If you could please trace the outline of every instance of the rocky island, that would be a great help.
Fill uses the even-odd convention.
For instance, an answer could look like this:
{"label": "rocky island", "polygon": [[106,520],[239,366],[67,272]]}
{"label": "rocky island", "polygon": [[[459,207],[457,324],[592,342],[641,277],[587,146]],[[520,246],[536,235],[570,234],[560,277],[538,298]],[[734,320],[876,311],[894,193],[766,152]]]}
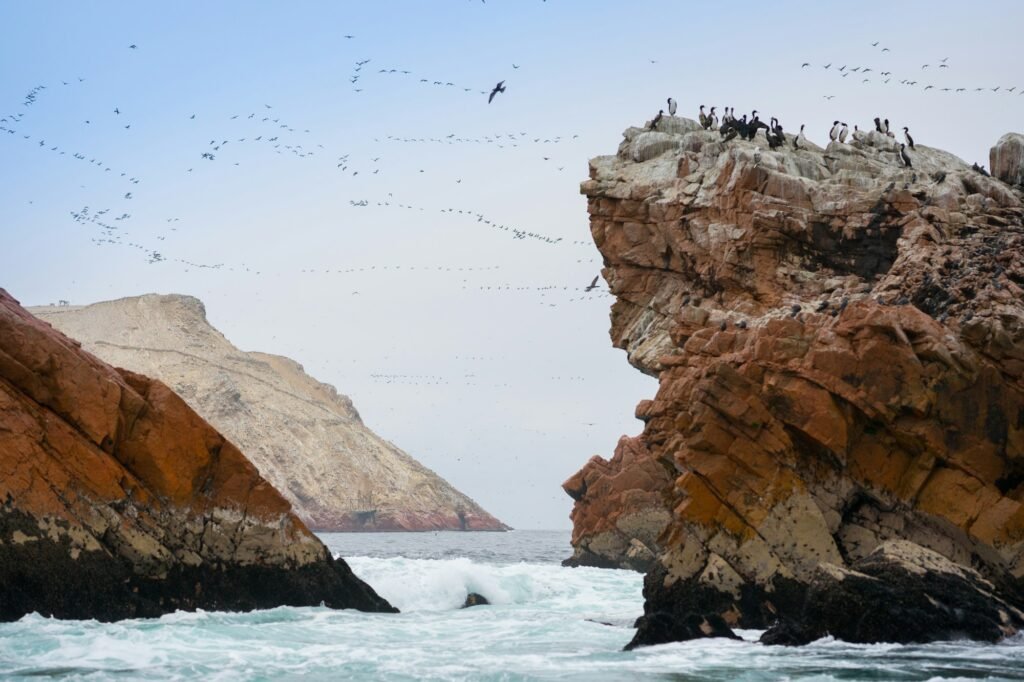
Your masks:
{"label": "rocky island", "polygon": [[502,531],[508,527],[434,472],[366,426],[351,400],[333,387],[310,377],[298,363],[283,356],[239,350],[208,321],[204,304],[191,296],[150,294],[81,306],[51,306],[32,308],[31,312],[83,344],[85,349],[111,364],[161,380],[181,396],[195,411],[240,448],[264,476],[291,504],[296,515],[317,531],[420,531],[447,530]]}
{"label": "rocky island", "polygon": [[829,634],[853,642],[919,642],[962,637],[994,641],[1024,628],[1024,205],[1021,135],[1005,135],[991,153],[992,176],[939,149],[921,144],[906,150],[913,167],[900,161],[899,145],[882,133],[857,131],[847,144],[834,141],[824,149],[788,136],[780,149],[770,151],[761,139],[728,141],[688,119],[665,116],[656,126],[628,129],[616,155],[593,159],[581,192],[587,196],[592,237],[604,260],[603,274],[614,297],[610,336],[634,367],[660,380],[657,395],[636,407],[643,434],[620,441],[611,460],[595,457],[563,485],[574,501],[573,563],[645,570],[645,611],[630,647],[707,636],[732,636],[732,627],[767,628],[763,642],[798,645]]}
{"label": "rocky island", "polygon": [[114,369],[21,307],[7,292],[0,289],[0,621],[16,620],[31,612],[62,618],[110,620],[156,616],[176,610],[246,610],[284,605],[347,608],[380,612],[396,611],[326,548],[291,511],[289,504],[231,442],[209,425],[163,383],[129,371]]}

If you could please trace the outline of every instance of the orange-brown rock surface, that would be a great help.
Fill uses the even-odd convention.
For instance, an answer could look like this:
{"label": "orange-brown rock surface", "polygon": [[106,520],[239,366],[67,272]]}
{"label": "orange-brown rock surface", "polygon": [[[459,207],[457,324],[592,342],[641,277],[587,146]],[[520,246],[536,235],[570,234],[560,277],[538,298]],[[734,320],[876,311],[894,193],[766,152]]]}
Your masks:
{"label": "orange-brown rock surface", "polygon": [[177,609],[243,609],[284,605],[318,605],[381,611],[394,610],[330,553],[291,511],[288,502],[261,477],[244,455],[160,382],[106,365],[49,325],[32,316],[0,288],[0,620],[12,620],[34,611],[59,617],[110,619],[156,615]]}
{"label": "orange-brown rock surface", "polygon": [[[683,118],[665,118],[656,131],[629,128],[616,156],[594,158],[581,191],[587,196],[593,238],[604,258],[604,275],[615,298],[611,318],[611,338],[637,368],[660,379],[658,394],[636,408],[645,427],[641,436],[621,440],[611,461],[595,458],[563,486],[577,500],[572,514],[577,561],[632,565],[627,553],[639,538],[656,557],[645,585],[647,621],[692,617],[698,622],[758,627],[803,616],[808,584],[865,560],[888,541],[903,541],[979,572],[1008,603],[1020,607],[1024,560],[1024,213],[1020,191],[978,172],[951,154],[920,144],[908,151],[914,167],[902,167],[892,139],[873,132],[822,149],[808,143],[771,152],[763,140],[727,142]],[[634,522],[641,516],[651,521],[638,536]],[[1008,614],[1004,634],[1021,625]]]}

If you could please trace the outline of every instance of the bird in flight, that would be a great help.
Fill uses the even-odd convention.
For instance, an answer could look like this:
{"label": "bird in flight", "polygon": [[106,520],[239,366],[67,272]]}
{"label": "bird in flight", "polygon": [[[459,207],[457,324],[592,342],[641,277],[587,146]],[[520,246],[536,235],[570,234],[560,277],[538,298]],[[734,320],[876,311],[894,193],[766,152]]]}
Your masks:
{"label": "bird in flight", "polygon": [[512,66],[515,70],[516,69],[520,68],[520,66],[516,64],[513,63]]}
{"label": "bird in flight", "polygon": [[591,291],[597,288],[598,284],[599,276],[595,276],[591,283],[583,291],[587,292]]}
{"label": "bird in flight", "polygon": [[498,92],[504,93],[506,89],[504,85],[504,80],[498,83],[490,93],[488,100],[488,103],[491,103]]}
{"label": "bird in flight", "polygon": [[137,45],[135,44],[131,44],[130,46],[129,44],[129,49],[137,49]]}

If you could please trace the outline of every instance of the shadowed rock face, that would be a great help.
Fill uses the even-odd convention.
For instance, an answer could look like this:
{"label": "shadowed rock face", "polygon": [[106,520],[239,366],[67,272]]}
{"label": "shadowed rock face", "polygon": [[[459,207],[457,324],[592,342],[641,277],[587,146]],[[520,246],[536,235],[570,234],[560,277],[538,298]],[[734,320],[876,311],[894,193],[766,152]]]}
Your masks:
{"label": "shadowed rock face", "polygon": [[111,619],[152,616],[178,609],[246,609],[290,605],[318,605],[374,611],[394,610],[323,545],[290,510],[290,506],[237,449],[159,381],[108,366],[32,315],[0,288],[0,620],[14,620],[31,611],[63,618]]}
{"label": "shadowed rock face", "polygon": [[[914,168],[901,167],[892,139],[873,132],[823,150],[809,143],[768,152],[765,140],[724,142],[685,119],[664,119],[656,132],[630,128],[616,156],[594,158],[581,191],[587,196],[593,237],[605,260],[604,275],[614,296],[610,335],[636,368],[659,379],[658,395],[636,408],[645,426],[641,436],[621,440],[611,461],[594,458],[563,486],[576,501],[573,512],[575,557],[606,564],[632,565],[628,553],[637,538],[658,557],[646,579],[646,613],[661,633],[720,618],[732,626],[759,627],[803,618],[807,591],[825,566],[848,570],[890,540],[903,540],[979,572],[998,597],[1017,607],[1024,570],[1024,220],[1021,193],[1002,182],[984,176],[948,153],[918,144],[909,154]],[[866,640],[891,638],[883,627],[863,636]],[[635,519],[650,520],[639,532]]]}
{"label": "shadowed rock face", "polygon": [[506,530],[506,526],[413,457],[371,431],[363,422],[349,398],[305,373],[297,362],[281,356],[239,350],[208,322],[203,304],[196,298],[178,295],[145,295],[81,306],[40,307],[31,310],[107,362],[164,381],[196,411],[241,448],[265,477],[290,501],[296,514],[315,530],[330,531]]}

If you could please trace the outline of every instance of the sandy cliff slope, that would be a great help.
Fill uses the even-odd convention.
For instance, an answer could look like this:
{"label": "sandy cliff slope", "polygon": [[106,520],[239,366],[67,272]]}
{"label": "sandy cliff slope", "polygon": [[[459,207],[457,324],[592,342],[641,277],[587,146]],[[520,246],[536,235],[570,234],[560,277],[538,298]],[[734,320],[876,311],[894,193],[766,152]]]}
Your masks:
{"label": "sandy cliff slope", "polygon": [[207,321],[203,304],[195,298],[177,295],[148,295],[76,307],[42,307],[31,310],[109,363],[161,379],[186,400],[190,406],[233,441],[292,504],[296,513],[314,529],[340,531],[365,530],[435,530],[439,529],[502,530],[504,525],[429,469],[364,426],[350,399],[306,374],[298,363],[280,356],[239,350]]}

